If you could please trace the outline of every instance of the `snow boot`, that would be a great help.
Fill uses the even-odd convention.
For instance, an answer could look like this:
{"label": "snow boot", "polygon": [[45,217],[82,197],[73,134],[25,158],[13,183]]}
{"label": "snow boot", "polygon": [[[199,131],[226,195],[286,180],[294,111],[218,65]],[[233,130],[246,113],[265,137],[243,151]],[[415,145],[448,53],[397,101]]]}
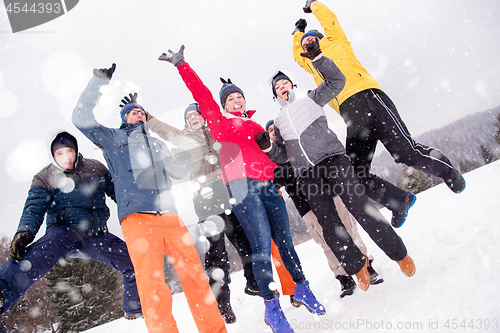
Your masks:
{"label": "snow boot", "polygon": [[392,213],[391,225],[395,228],[398,228],[402,226],[406,219],[408,214],[409,209],[413,206],[416,200],[416,198],[415,194],[411,192],[407,192],[405,200],[403,204],[397,210],[393,210]]}
{"label": "snow boot", "polygon": [[359,288],[364,291],[368,290],[371,281],[370,280],[370,276],[367,270],[368,264],[368,258],[365,257],[365,263],[361,270],[356,273],[355,274],[357,278]]}
{"label": "snow boot", "polygon": [[245,294],[253,296],[262,296],[262,294],[259,287],[258,286],[257,282],[255,280],[251,281],[247,280],[247,282],[244,290]]}
{"label": "snow boot", "polygon": [[265,305],[265,323],[272,329],[273,333],[294,333],[294,331],[288,322],[280,306],[278,297],[273,299],[264,301]]}
{"label": "snow boot", "polygon": [[297,308],[301,306],[303,304],[295,300],[294,295],[290,295],[290,302],[292,306]]}
{"label": "snow boot", "polygon": [[310,289],[308,281],[304,281],[304,282],[300,284],[296,284],[294,294],[294,300],[302,304],[312,313],[320,315],[325,315],[326,311],[325,307],[320,303],[319,303]]}
{"label": "snow boot", "polygon": [[352,277],[350,276],[343,275],[339,275],[335,277],[341,284],[341,289],[340,298],[344,298],[346,296],[351,295],[355,292],[354,291],[357,286]]}
{"label": "snow boot", "polygon": [[397,262],[400,267],[402,272],[407,276],[410,277],[414,275],[416,271],[416,268],[414,262],[410,256],[408,255],[406,255],[402,260],[398,261]]}
{"label": "snow boot", "polygon": [[384,282],[383,278],[381,278],[377,272],[376,272],[372,266],[372,264],[373,260],[369,260],[369,264],[367,268],[367,270],[370,276],[371,285],[375,285]]}
{"label": "snow boot", "polygon": [[234,313],[230,303],[228,301],[228,303],[221,305],[219,305],[219,310],[223,319],[226,324],[232,324],[236,322],[236,317]]}
{"label": "snow boot", "polygon": [[466,184],[465,180],[461,174],[458,170],[454,168],[449,174],[448,176],[443,178],[444,181],[449,188],[455,193],[460,193],[465,189],[466,185]]}
{"label": "snow boot", "polygon": [[144,318],[142,314],[143,313],[132,314],[125,312],[124,313],[124,318],[128,320],[134,320],[140,318]]}

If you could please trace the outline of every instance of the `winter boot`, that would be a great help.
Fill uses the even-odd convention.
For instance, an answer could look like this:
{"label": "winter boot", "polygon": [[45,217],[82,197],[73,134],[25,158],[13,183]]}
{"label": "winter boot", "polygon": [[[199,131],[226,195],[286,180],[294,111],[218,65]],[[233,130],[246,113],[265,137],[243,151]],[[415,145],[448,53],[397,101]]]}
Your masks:
{"label": "winter boot", "polygon": [[234,313],[230,303],[229,302],[225,304],[219,304],[219,310],[223,319],[226,324],[232,324],[236,322],[236,317]]}
{"label": "winter boot", "polygon": [[370,276],[371,285],[375,285],[384,282],[383,278],[381,278],[377,272],[376,272],[372,266],[372,264],[373,260],[369,260],[369,264],[367,268],[367,270]]}
{"label": "winter boot", "polygon": [[267,325],[271,327],[273,333],[294,333],[294,331],[288,322],[280,306],[279,299],[275,298],[270,300],[265,300],[265,321]]}
{"label": "winter boot", "polygon": [[352,277],[343,275],[339,275],[335,277],[341,284],[341,289],[340,298],[344,298],[346,296],[351,295],[355,292],[354,291],[357,286]]}
{"label": "winter boot", "polygon": [[294,300],[302,304],[312,313],[320,315],[325,315],[326,311],[325,307],[320,303],[319,303],[310,289],[308,281],[304,281],[304,282],[300,284],[296,284],[294,294]]}
{"label": "winter boot", "polygon": [[402,226],[406,219],[408,214],[409,209],[413,206],[416,200],[416,196],[411,192],[407,192],[405,200],[403,204],[397,210],[393,210],[392,213],[391,225],[395,228],[398,228]]}
{"label": "winter boot", "polygon": [[356,273],[355,274],[357,278],[359,288],[365,291],[369,288],[370,284],[370,276],[367,270],[368,264],[368,258],[365,257],[365,264],[361,269],[361,270]]}
{"label": "winter boot", "polygon": [[466,185],[466,184],[465,180],[461,174],[458,170],[454,168],[449,174],[448,176],[443,178],[444,181],[449,188],[455,193],[460,193],[465,189]]}
{"label": "winter boot", "polygon": [[402,271],[406,276],[410,277],[414,275],[416,271],[416,268],[414,262],[410,256],[408,255],[406,255],[402,260],[398,261],[397,262],[400,267]]}
{"label": "winter boot", "polygon": [[259,287],[258,286],[257,282],[254,280],[253,281],[247,280],[247,282],[244,291],[247,294],[253,296],[262,296],[262,294]]}
{"label": "winter boot", "polygon": [[297,308],[301,306],[303,304],[295,300],[294,295],[290,295],[290,302],[292,306]]}
{"label": "winter boot", "polygon": [[143,318],[143,317],[142,313],[132,314],[125,312],[124,313],[124,318],[128,320],[134,320],[139,318]]}

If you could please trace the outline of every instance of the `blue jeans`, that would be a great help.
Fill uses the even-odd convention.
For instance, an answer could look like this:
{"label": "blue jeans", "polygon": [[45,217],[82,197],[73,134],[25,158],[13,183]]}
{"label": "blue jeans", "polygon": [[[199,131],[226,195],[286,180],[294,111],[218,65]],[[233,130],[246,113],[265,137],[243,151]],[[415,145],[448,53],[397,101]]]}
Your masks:
{"label": "blue jeans", "polygon": [[245,232],[252,247],[252,257],[253,271],[264,300],[272,299],[276,297],[275,291],[268,288],[273,281],[271,258],[271,237],[279,249],[282,261],[296,283],[303,283],[305,279],[298,256],[294,249],[285,202],[271,181],[260,181],[252,179],[242,178],[229,181],[228,192],[233,210]]}
{"label": "blue jeans", "polygon": [[4,312],[25,293],[28,288],[57,264],[60,259],[71,258],[91,259],[105,264],[120,271],[123,275],[124,294],[122,309],[129,314],[141,313],[141,307],[135,279],[134,270],[125,242],[111,233],[103,233],[95,235],[88,235],[66,226],[55,226],[48,230],[46,234],[27,248],[27,252],[20,261],[10,258],[0,267],[0,287],[4,300]]}

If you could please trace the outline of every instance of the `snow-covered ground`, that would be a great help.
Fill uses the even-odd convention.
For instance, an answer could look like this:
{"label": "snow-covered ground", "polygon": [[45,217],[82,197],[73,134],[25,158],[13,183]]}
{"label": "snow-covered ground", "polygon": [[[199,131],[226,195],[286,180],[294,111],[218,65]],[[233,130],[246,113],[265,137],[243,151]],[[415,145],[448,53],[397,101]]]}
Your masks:
{"label": "snow-covered ground", "polygon": [[[410,278],[403,275],[396,263],[388,259],[365,234],[361,234],[369,250],[375,259],[374,266],[386,282],[371,287],[365,292],[358,290],[351,296],[339,299],[339,284],[328,267],[321,249],[311,240],[296,247],[306,275],[316,296],[327,308],[327,314],[318,318],[311,314],[303,307],[296,309],[289,304],[288,298],[282,296],[281,301],[285,314],[296,332],[441,332],[446,331],[469,332],[500,332],[500,283],[497,278],[500,271],[500,160],[466,174],[467,189],[459,195],[454,194],[443,184],[421,193],[406,222],[397,232],[403,239],[417,267],[416,274]],[[232,275],[232,303],[238,322],[227,326],[228,332],[272,332],[263,321],[264,306],[261,298],[249,296],[243,293],[245,282],[241,271]],[[128,321],[123,318],[87,331],[86,333],[147,332],[143,319]],[[174,313],[180,332],[197,332],[183,294],[174,295]],[[384,209],[383,214],[389,218],[389,212]]]}

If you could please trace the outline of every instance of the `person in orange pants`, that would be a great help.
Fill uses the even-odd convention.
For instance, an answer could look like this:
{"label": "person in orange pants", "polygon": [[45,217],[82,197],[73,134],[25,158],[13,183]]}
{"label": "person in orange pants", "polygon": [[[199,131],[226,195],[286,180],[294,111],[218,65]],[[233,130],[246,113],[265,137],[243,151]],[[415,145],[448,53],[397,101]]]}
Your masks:
{"label": "person in orange pants", "polygon": [[177,214],[172,191],[172,178],[183,179],[189,170],[191,159],[190,153],[178,147],[173,152],[160,140],[151,136],[146,122],[147,114],[144,108],[134,100],[120,105],[121,109],[120,114],[122,122],[120,128],[109,128],[99,123],[95,118],[93,112],[101,95],[101,87],[108,84],[116,68],[114,63],[110,68],[95,69],[93,77],[79,99],[72,116],[72,122],[83,134],[102,150],[114,183],[118,210],[118,216],[134,268],[144,318],[149,333],[178,332],[177,325],[172,315],[172,298],[170,290],[165,281],[163,270],[164,263],[163,258],[164,253],[171,259],[182,284],[190,309],[199,332],[208,333],[223,333],[227,332],[223,319],[218,309],[216,300],[207,281],[192,238]]}
{"label": "person in orange pants", "polygon": [[172,262],[180,280],[190,309],[199,332],[227,332],[220,329],[224,327],[221,316],[218,310],[216,300],[208,283],[204,278],[205,274],[194,246],[194,242],[187,229],[177,213],[170,212],[163,214],[143,214],[137,213],[126,216],[122,221],[121,226],[125,240],[128,245],[129,253],[136,271],[139,292],[144,316],[156,319],[162,318],[161,322],[155,320],[148,327],[148,332],[178,332],[175,320],[172,315],[172,299],[171,292],[167,284],[165,283],[163,253],[167,255]]}

